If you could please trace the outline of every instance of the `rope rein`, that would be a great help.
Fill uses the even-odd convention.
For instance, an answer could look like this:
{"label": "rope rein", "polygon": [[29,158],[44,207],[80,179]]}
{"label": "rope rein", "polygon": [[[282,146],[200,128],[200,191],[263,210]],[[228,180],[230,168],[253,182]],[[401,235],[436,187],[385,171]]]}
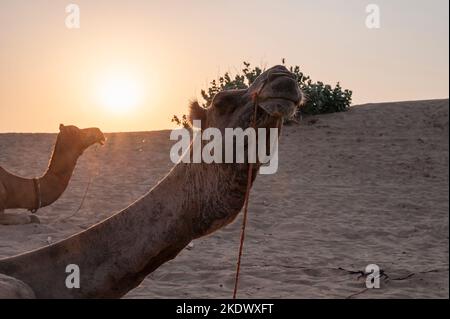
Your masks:
{"label": "rope rein", "polygon": [[[58,222],[64,219],[69,219],[75,216],[82,208],[87,197],[89,190],[94,178],[94,176],[98,175],[99,170],[98,163],[95,167],[94,172],[90,169],[88,169],[88,181],[85,187],[83,195],[77,209],[70,214],[71,215],[61,217],[57,219],[52,223],[54,223]],[[98,150],[98,146],[95,147],[95,152],[99,151]],[[97,161],[98,160],[94,161],[97,162]]]}
{"label": "rope rein", "polygon": [[[243,221],[241,231],[240,242],[236,272],[235,277],[234,289],[233,294],[233,299],[237,299],[236,298],[238,287],[239,278],[241,262],[242,255],[245,237],[245,233],[247,221],[249,196],[251,188],[252,179],[253,175],[253,163],[248,163],[248,170],[246,191],[244,201],[244,210]],[[256,120],[258,104],[258,97],[259,93],[257,93],[254,98],[254,110],[252,122],[252,128],[256,128]]]}
{"label": "rope rein", "polygon": [[[248,163],[248,170],[246,191],[244,199],[244,205],[243,220],[241,230],[240,242],[238,256],[235,278],[233,294],[233,299],[236,299],[237,295],[239,279],[241,264],[244,242],[245,238],[245,234],[247,222],[249,197],[252,183],[253,175],[253,163]],[[260,93],[266,84],[267,82],[267,78],[262,84],[258,91],[255,94],[253,98],[254,105],[254,109],[252,121],[251,126],[254,129],[256,129],[257,114],[259,102],[259,97]],[[277,128],[279,125],[279,121],[278,119]]]}
{"label": "rope rein", "polygon": [[[78,207],[71,215],[63,217],[58,218],[53,222],[51,223],[55,223],[58,222],[63,219],[67,219],[71,218],[77,214],[81,209],[84,203],[93,180],[94,176],[98,174],[98,166],[96,166],[95,173],[92,173],[91,169],[90,171],[89,169],[89,177],[88,182],[85,188],[82,198]],[[40,178],[33,178],[34,193],[35,201],[35,207],[28,210],[33,214],[35,214],[42,206],[42,199],[40,182]],[[96,153],[98,149],[98,147],[97,146],[95,149]]]}

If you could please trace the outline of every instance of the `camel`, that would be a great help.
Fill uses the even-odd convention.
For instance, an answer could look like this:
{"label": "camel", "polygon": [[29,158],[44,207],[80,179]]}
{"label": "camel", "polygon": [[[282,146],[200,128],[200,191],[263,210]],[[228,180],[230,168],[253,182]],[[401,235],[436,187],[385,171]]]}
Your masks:
{"label": "camel", "polygon": [[0,225],[17,225],[40,222],[36,215],[22,214],[12,214],[3,212],[5,209],[22,208],[35,212],[40,208],[50,205],[58,199],[66,189],[76,164],[77,160],[86,149],[95,143],[104,144],[105,138],[102,132],[97,128],[92,128],[80,129],[75,126],[66,126],[60,123],[59,132],[57,137],[52,156],[47,170],[43,176],[35,179],[30,179],[19,177],[7,171],[0,166]]}
{"label": "camel", "polygon": [[[120,298],[143,281],[145,277],[166,262],[176,257],[192,240],[207,235],[232,222],[243,207],[247,187],[248,163],[207,164],[179,162],[155,187],[129,206],[101,222],[60,242],[29,252],[0,260],[0,296],[7,297],[66,298]],[[208,108],[204,108],[194,101],[190,106],[190,120],[202,119],[202,128],[215,127],[221,130],[225,128],[246,128],[254,124],[259,128],[278,127],[282,117],[292,116],[302,99],[302,94],[294,77],[284,66],[275,66],[262,73],[248,89],[224,91],[218,93]],[[75,265],[79,268],[79,287],[66,286],[66,268]],[[253,164],[252,184],[260,164]],[[257,104],[254,94],[258,94]],[[256,120],[251,119],[256,113]]]}

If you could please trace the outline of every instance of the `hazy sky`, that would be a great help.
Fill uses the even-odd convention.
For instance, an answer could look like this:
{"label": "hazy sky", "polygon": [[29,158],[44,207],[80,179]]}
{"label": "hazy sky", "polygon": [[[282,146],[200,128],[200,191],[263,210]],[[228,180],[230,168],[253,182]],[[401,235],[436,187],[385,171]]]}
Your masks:
{"label": "hazy sky", "polygon": [[[200,90],[207,87],[208,82],[226,71],[236,72],[244,60],[260,66],[270,66],[279,63],[284,56],[288,65],[297,64],[314,79],[333,84],[339,80],[344,87],[354,90],[354,104],[383,101],[448,98],[449,76],[449,34],[448,0],[322,0],[224,1],[80,0],[0,0],[0,132],[56,132],[59,123],[74,124],[82,127],[97,126],[106,131],[127,131],[152,130],[171,127],[170,118],[185,111],[189,100],[200,96]],[[138,95],[135,107],[117,113],[106,105],[108,98],[117,99],[113,87],[122,80]],[[381,29],[366,28],[366,6],[371,3],[378,4],[381,11]],[[66,15],[65,8],[70,2],[80,6],[80,29],[68,29],[65,24]]]}

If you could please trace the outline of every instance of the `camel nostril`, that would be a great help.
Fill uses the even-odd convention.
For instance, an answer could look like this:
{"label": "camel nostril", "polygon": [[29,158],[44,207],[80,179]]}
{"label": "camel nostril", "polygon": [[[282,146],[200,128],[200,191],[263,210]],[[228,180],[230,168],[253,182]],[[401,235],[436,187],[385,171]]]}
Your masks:
{"label": "camel nostril", "polygon": [[270,72],[268,76],[269,81],[273,81],[275,79],[279,77],[287,77],[295,80],[296,78],[294,74],[290,72],[276,71],[278,72]]}
{"label": "camel nostril", "polygon": [[272,81],[278,77],[284,76],[285,74],[278,72],[274,72],[270,73],[268,77],[270,82],[271,81]]}

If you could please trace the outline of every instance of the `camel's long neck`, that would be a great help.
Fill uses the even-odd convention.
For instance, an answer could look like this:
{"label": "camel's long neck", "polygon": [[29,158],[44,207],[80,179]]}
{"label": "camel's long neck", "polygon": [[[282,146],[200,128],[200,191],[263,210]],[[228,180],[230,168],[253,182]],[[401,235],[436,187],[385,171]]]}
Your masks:
{"label": "camel's long neck", "polygon": [[81,154],[80,150],[72,149],[65,150],[57,142],[51,158],[49,166],[46,172],[40,179],[40,185],[41,205],[42,207],[50,205],[60,197],[67,187],[76,165],[77,160]]}
{"label": "camel's long neck", "polygon": [[[0,272],[12,276],[25,282],[35,291],[38,298],[120,297],[136,286],[151,272],[165,262],[175,257],[192,239],[199,237],[232,220],[242,207],[245,189],[246,172],[245,168],[232,170],[231,167],[197,164],[182,164],[176,166],[167,177],[146,195],[121,212],[83,232],[51,246],[25,254],[0,261]],[[80,288],[67,288],[65,284],[67,276],[66,267],[71,264],[78,265],[80,273]]]}
{"label": "camel's long neck", "polygon": [[[47,171],[39,180],[40,194],[40,207],[44,207],[49,205],[56,201],[66,189],[76,164],[78,158],[82,152],[75,149],[65,149],[59,145],[57,140]],[[36,192],[33,180],[19,177],[7,172],[3,171],[3,174],[8,174],[11,181],[7,186],[8,191],[8,195],[5,208],[20,208],[31,209],[36,208],[37,202]]]}

